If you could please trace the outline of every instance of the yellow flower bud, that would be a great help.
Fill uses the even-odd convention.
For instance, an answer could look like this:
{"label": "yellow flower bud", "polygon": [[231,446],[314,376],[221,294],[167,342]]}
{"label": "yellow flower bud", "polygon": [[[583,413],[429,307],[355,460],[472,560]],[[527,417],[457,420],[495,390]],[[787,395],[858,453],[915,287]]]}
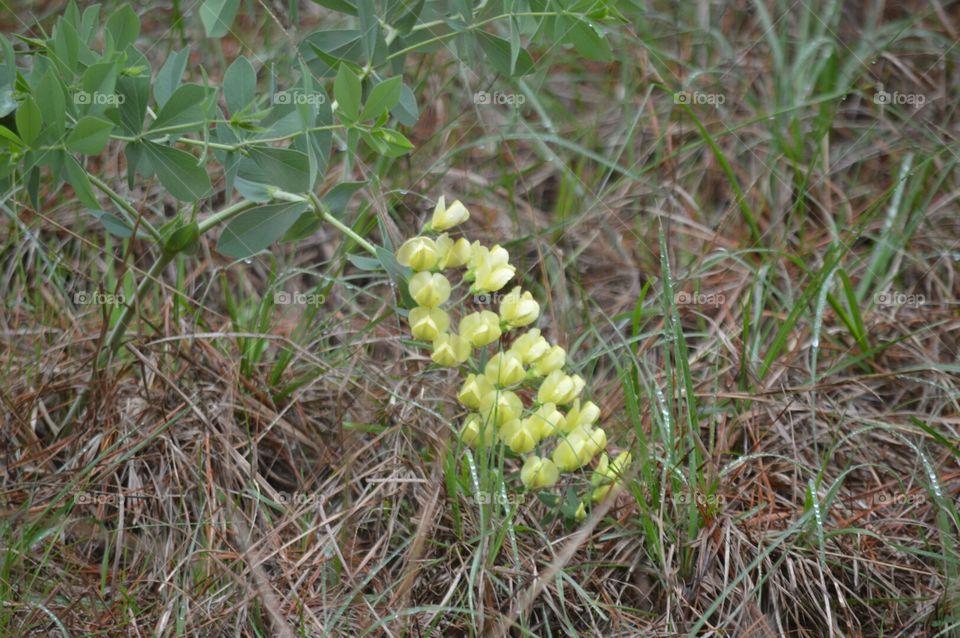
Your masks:
{"label": "yellow flower bud", "polygon": [[418,305],[426,307],[437,307],[449,299],[451,292],[450,282],[440,273],[419,272],[410,279],[409,286],[409,292]]}
{"label": "yellow flower bud", "polygon": [[460,334],[469,340],[474,347],[482,347],[499,339],[501,335],[499,317],[492,311],[485,310],[472,313],[462,318],[459,325]]}
{"label": "yellow flower bud", "polygon": [[521,481],[527,489],[535,490],[553,486],[559,478],[559,471],[555,464],[548,459],[532,455],[527,458],[521,470]]}
{"label": "yellow flower bud", "polygon": [[580,426],[560,441],[554,450],[552,458],[557,466],[562,471],[572,471],[588,463],[598,451],[606,446],[606,434],[600,427],[592,430]]}
{"label": "yellow flower bud", "polygon": [[433,213],[430,228],[435,231],[442,231],[453,227],[465,221],[469,218],[469,213],[465,206],[458,200],[454,201],[449,207],[445,207],[445,201],[442,195],[438,201]]}
{"label": "yellow flower bud", "polygon": [[501,318],[511,327],[522,327],[533,323],[539,317],[540,307],[529,291],[521,292],[521,288],[518,286],[502,298],[499,310]]}
{"label": "yellow flower bud", "polygon": [[574,515],[574,519],[578,522],[582,521],[586,518],[587,514],[584,502],[581,501]]}
{"label": "yellow flower bud", "polygon": [[470,257],[471,253],[471,246],[468,240],[462,237],[454,241],[446,234],[442,234],[436,241],[439,257],[437,265],[440,269],[451,268],[457,268],[466,264]]}
{"label": "yellow flower bud", "polygon": [[433,352],[431,359],[436,363],[442,366],[455,366],[466,361],[470,354],[471,350],[470,343],[465,339],[456,334],[442,333],[436,337],[433,343]]}
{"label": "yellow flower bud", "polygon": [[429,270],[435,266],[438,260],[439,255],[435,241],[427,237],[418,236],[407,240],[397,251],[396,256],[399,263],[404,266],[408,266],[415,271],[422,271]]}
{"label": "yellow flower bud", "polygon": [[577,375],[569,376],[565,374],[560,370],[555,370],[544,379],[538,391],[538,400],[542,403],[554,403],[558,405],[564,405],[574,400],[580,393],[585,385],[583,379]]}
{"label": "yellow flower bud", "polygon": [[518,454],[524,454],[533,450],[536,446],[538,439],[535,435],[525,424],[527,422],[514,419],[501,427],[499,431],[499,438],[505,444],[514,452]]}
{"label": "yellow flower bud", "polygon": [[545,353],[533,362],[533,369],[538,376],[546,376],[557,370],[559,370],[565,365],[566,353],[564,349],[558,345],[554,345]]}
{"label": "yellow flower bud", "polygon": [[482,256],[476,268],[474,285],[471,289],[475,292],[492,292],[500,290],[514,276],[515,267],[509,264],[509,253],[499,245],[496,245]]}
{"label": "yellow flower bud", "polygon": [[471,253],[467,265],[468,271],[474,271],[486,260],[490,250],[478,241],[474,241],[471,245]]}
{"label": "yellow flower bud", "polygon": [[563,414],[558,411],[555,404],[551,403],[546,403],[542,405],[525,420],[531,430],[536,433],[538,441],[542,439],[565,431],[564,418]]}
{"label": "yellow flower bud", "polygon": [[484,375],[469,374],[466,379],[457,397],[459,402],[465,406],[474,409],[479,409],[482,397],[494,390],[493,386]]}
{"label": "yellow flower bud", "polygon": [[446,332],[449,327],[449,315],[442,309],[419,306],[410,310],[408,319],[412,334],[415,338],[427,341],[432,341],[441,333]]}
{"label": "yellow flower bud", "polygon": [[519,357],[514,353],[508,351],[498,353],[492,357],[490,359],[485,367],[485,375],[490,382],[501,387],[507,387],[520,383],[526,376],[526,372]]}
{"label": "yellow flower bud", "polygon": [[492,419],[498,427],[515,419],[519,418],[523,410],[523,405],[521,399],[513,392],[506,390],[497,390],[495,388],[482,397],[480,404],[480,413],[486,417]]}
{"label": "yellow flower bud", "polygon": [[521,360],[524,364],[529,364],[546,354],[550,349],[548,342],[542,337],[539,329],[534,328],[529,330],[515,340],[510,349],[520,356]]}
{"label": "yellow flower bud", "polygon": [[495,429],[493,423],[486,423],[479,414],[473,413],[468,415],[461,430],[460,436],[464,443],[474,448],[482,441],[483,445],[490,445],[494,442]]}
{"label": "yellow flower bud", "polygon": [[565,421],[565,432],[569,432],[581,425],[587,426],[591,426],[598,420],[600,413],[600,409],[591,401],[587,401],[581,406],[580,400],[576,399],[566,414]]}

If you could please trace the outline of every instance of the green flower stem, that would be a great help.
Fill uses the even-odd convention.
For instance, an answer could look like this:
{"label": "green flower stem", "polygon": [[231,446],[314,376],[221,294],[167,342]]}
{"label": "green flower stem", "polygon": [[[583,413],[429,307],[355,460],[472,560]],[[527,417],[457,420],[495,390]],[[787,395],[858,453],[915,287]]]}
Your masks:
{"label": "green flower stem", "polygon": [[105,194],[118,206],[125,215],[127,223],[134,227],[135,225],[135,220],[139,218],[140,224],[150,235],[155,241],[160,242],[161,238],[160,233],[135,209],[120,195],[109,187],[106,183],[92,173],[88,173],[88,178],[90,182]]}
{"label": "green flower stem", "polygon": [[326,208],[315,194],[311,193],[309,195],[313,205],[316,214],[339,230],[344,234],[352,239],[374,257],[379,257],[375,246],[359,235],[351,228],[347,226],[328,212]]}
{"label": "green flower stem", "polygon": [[199,234],[203,234],[219,224],[232,218],[243,212],[261,205],[260,203],[249,200],[245,200],[230,206],[210,215],[198,223]]}

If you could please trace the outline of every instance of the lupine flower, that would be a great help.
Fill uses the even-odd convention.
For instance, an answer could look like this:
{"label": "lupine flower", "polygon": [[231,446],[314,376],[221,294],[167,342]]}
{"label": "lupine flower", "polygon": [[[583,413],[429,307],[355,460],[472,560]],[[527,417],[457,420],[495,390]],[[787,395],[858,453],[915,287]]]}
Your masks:
{"label": "lupine flower", "polygon": [[464,363],[469,357],[471,351],[470,342],[456,334],[442,333],[436,337],[433,343],[433,352],[431,359],[436,363],[442,366],[452,367]]}
{"label": "lupine flower", "polygon": [[600,409],[591,401],[587,401],[581,406],[580,399],[576,399],[571,406],[568,411],[565,418],[565,427],[564,431],[568,433],[580,425],[591,426],[596,422],[600,414]]}
{"label": "lupine flower", "polygon": [[462,318],[459,325],[460,334],[467,338],[474,347],[482,347],[499,339],[501,335],[499,317],[493,311],[485,310],[472,313]]}
{"label": "lupine flower", "polygon": [[513,392],[506,390],[498,390],[494,389],[481,398],[480,413],[486,417],[492,418],[498,427],[521,416],[523,409],[523,405],[521,399]]}
{"label": "lupine flower", "polygon": [[453,227],[465,221],[469,218],[469,211],[459,200],[455,200],[449,207],[445,207],[445,201],[442,195],[438,201],[433,213],[429,228],[434,231],[443,231]]}
{"label": "lupine flower", "polygon": [[495,354],[488,362],[485,368],[485,375],[490,382],[501,387],[508,387],[519,383],[524,380],[526,376],[526,372],[519,357],[514,353],[507,351]]}
{"label": "lupine flower", "polygon": [[592,498],[596,503],[603,499],[610,490],[612,486],[618,483],[631,462],[632,458],[630,452],[626,451],[620,454],[611,462],[608,461],[608,457],[606,453],[602,454],[598,465],[591,478],[591,482],[595,487],[592,494]]}
{"label": "lupine flower", "polygon": [[398,250],[396,254],[397,260],[401,265],[409,267],[415,271],[424,271],[429,270],[435,266],[439,256],[437,246],[434,240],[427,237],[419,236],[407,240]]}
{"label": "lupine flower", "polygon": [[520,356],[521,360],[524,364],[529,364],[546,354],[550,350],[550,346],[544,337],[542,337],[539,329],[534,328],[529,330],[515,340],[510,349]]}
{"label": "lupine flower", "polygon": [[472,413],[465,420],[464,424],[460,434],[462,440],[468,445],[475,448],[482,441],[484,445],[488,445],[492,444],[494,440],[495,430],[493,423],[486,423],[480,414]]}
{"label": "lupine flower", "polygon": [[577,375],[570,376],[565,374],[560,370],[555,370],[544,379],[538,391],[538,400],[542,403],[554,403],[558,405],[564,405],[574,400],[582,390],[585,384],[582,378]]}
{"label": "lupine flower", "polygon": [[459,402],[465,406],[474,409],[479,409],[482,397],[495,389],[487,378],[483,375],[469,374],[466,379],[457,397]]}
{"label": "lupine flower", "polygon": [[449,327],[449,317],[446,311],[440,308],[432,308],[419,306],[410,310],[408,318],[412,334],[415,338],[427,341],[432,341],[441,333],[446,332]]}
{"label": "lupine flower", "polygon": [[471,246],[468,240],[462,237],[454,241],[446,232],[437,238],[435,242],[438,256],[438,259],[435,267],[440,269],[455,268],[461,267],[469,260],[471,252]]}
{"label": "lupine flower", "polygon": [[531,324],[539,317],[540,307],[529,291],[521,292],[521,288],[517,286],[501,300],[499,311],[501,318],[511,327],[522,327]]}
{"label": "lupine flower", "polygon": [[521,470],[521,480],[525,487],[529,489],[534,490],[550,487],[556,483],[559,477],[558,469],[555,464],[548,459],[533,455],[527,458]]}
{"label": "lupine flower", "polygon": [[476,267],[474,283],[472,290],[476,292],[494,292],[500,290],[515,275],[515,267],[509,263],[509,253],[498,244],[489,250]]}
{"label": "lupine flower", "polygon": [[559,370],[564,366],[566,358],[566,353],[564,349],[558,345],[554,345],[545,353],[533,362],[533,371],[539,376],[546,376],[557,370]]}
{"label": "lupine flower", "polygon": [[517,418],[503,425],[500,429],[498,434],[501,441],[509,447],[514,453],[523,454],[530,452],[535,448],[538,441],[539,440],[526,424],[526,421],[522,421]]}
{"label": "lupine flower", "polygon": [[551,403],[546,403],[542,405],[525,420],[531,430],[536,433],[536,437],[538,441],[545,438],[561,433],[565,431],[565,422],[564,415],[558,411],[555,404]]}
{"label": "lupine flower", "polygon": [[554,462],[561,471],[573,471],[588,463],[598,451],[606,446],[606,432],[601,428],[590,429],[580,426],[561,440],[554,450],[552,457]]}
{"label": "lupine flower", "polygon": [[430,308],[439,306],[449,299],[451,292],[451,287],[449,282],[441,273],[419,272],[410,279],[409,286],[409,292],[418,305]]}

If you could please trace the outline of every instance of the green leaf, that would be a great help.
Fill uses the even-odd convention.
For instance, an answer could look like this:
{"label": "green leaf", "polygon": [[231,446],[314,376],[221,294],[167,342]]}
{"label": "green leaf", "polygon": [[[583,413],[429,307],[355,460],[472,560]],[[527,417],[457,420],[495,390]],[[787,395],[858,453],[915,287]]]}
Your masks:
{"label": "green leaf", "polygon": [[117,74],[117,62],[103,62],[89,66],[83,74],[80,83],[81,89],[77,92],[71,98],[79,113],[93,115],[103,113],[107,108],[119,106],[119,97],[116,91]]}
{"label": "green leaf", "polygon": [[353,195],[364,186],[367,182],[341,182],[335,186],[323,196],[321,201],[331,214],[338,216],[343,212]]}
{"label": "green leaf", "polygon": [[192,130],[202,128],[207,121],[206,110],[207,89],[197,84],[185,84],[177,89],[162,108],[150,128],[151,131],[162,129],[167,130]]}
{"label": "green leaf", "polygon": [[419,119],[419,112],[415,96],[412,90],[404,83],[401,89],[401,96],[396,106],[391,109],[391,113],[399,123],[408,126],[412,126],[416,124]]}
{"label": "green leaf", "polygon": [[20,137],[27,146],[31,146],[35,140],[39,137],[43,123],[41,112],[35,101],[31,96],[27,96],[16,111],[15,120]]}
{"label": "green leaf", "polygon": [[346,64],[341,64],[334,82],[334,96],[339,106],[339,111],[350,120],[356,120],[359,114],[359,110],[361,97],[361,83],[359,78],[350,70]]}
{"label": "green leaf", "polygon": [[138,17],[129,4],[125,3],[122,6],[112,13],[107,22],[106,28],[112,37],[116,49],[120,51],[124,50],[135,41],[139,34],[140,30],[140,22]]}
{"label": "green leaf", "polygon": [[371,90],[359,119],[366,120],[378,117],[385,112],[393,108],[399,101],[401,96],[402,82],[401,76],[397,76],[387,79],[379,83]]}
{"label": "green leaf", "polygon": [[364,57],[367,62],[371,62],[373,59],[378,33],[379,25],[375,11],[375,5],[374,0],[357,0],[357,8],[359,15],[361,43],[363,48]]}
{"label": "green leaf", "polygon": [[[146,75],[137,75],[121,74],[116,81],[116,92],[123,98],[119,106],[120,122],[127,134],[137,136],[143,132],[143,122],[150,96],[150,77]],[[131,46],[126,52],[129,64],[139,67],[150,68],[147,59]]]}
{"label": "green leaf", "polygon": [[169,191],[172,196],[181,201],[188,202],[196,201],[206,196],[211,191],[211,184],[206,171],[203,167],[197,165],[195,157],[183,151],[144,140],[144,149],[162,185]]}
{"label": "green leaf", "polygon": [[611,61],[612,53],[608,43],[598,32],[593,24],[574,17],[565,39],[571,43],[579,54],[588,59],[600,61]]}
{"label": "green leaf", "polygon": [[235,178],[234,185],[238,193],[246,199],[256,202],[269,202],[272,198],[276,187],[258,182],[248,180],[239,176]]}
{"label": "green leaf", "polygon": [[246,57],[240,56],[233,62],[224,74],[223,83],[224,96],[229,113],[233,115],[240,111],[254,100],[256,95],[256,74],[252,65]]}
{"label": "green leaf", "polygon": [[100,207],[97,201],[91,184],[84,170],[74,157],[68,155],[64,155],[64,162],[67,180],[73,188],[76,193],[79,200],[85,207],[93,209],[99,209]]}
{"label": "green leaf", "polygon": [[312,0],[319,5],[343,13],[355,16],[359,14],[355,3],[348,0]]}
{"label": "green leaf", "polygon": [[186,47],[180,51],[169,55],[158,73],[154,86],[154,96],[157,103],[160,107],[164,106],[179,86],[188,61],[190,49]]}
{"label": "green leaf", "polygon": [[201,5],[199,12],[207,37],[218,38],[222,37],[229,31],[240,5],[240,0],[207,0]]}
{"label": "green leaf", "polygon": [[241,214],[229,222],[222,232],[217,244],[217,251],[225,255],[237,259],[247,258],[259,252],[282,237],[308,207],[307,202],[294,202],[264,205]]}
{"label": "green leaf", "polygon": [[399,157],[406,154],[415,147],[408,139],[396,130],[387,128],[375,129],[370,132],[361,131],[363,138],[375,151],[388,157]]}
{"label": "green leaf", "polygon": [[65,127],[65,113],[66,107],[64,93],[61,83],[53,67],[50,67],[34,89],[34,94],[40,98],[38,105],[42,115],[44,128],[52,133],[52,138],[57,139],[64,134]]}
{"label": "green leaf", "polygon": [[177,228],[168,236],[163,245],[163,251],[169,254],[173,254],[188,251],[196,244],[199,238],[200,234],[198,222],[194,221]]}
{"label": "green leaf", "polygon": [[496,71],[506,76],[521,76],[533,72],[534,68],[533,60],[528,51],[521,47],[516,55],[515,65],[513,63],[514,57],[511,53],[511,44],[506,40],[482,31],[478,31],[477,36],[480,46]]}
{"label": "green leaf", "polygon": [[310,178],[309,159],[306,153],[290,149],[285,149],[261,146],[257,146],[250,149],[249,158],[253,163],[253,167],[249,161],[241,162],[239,175],[247,180],[274,185],[285,191],[298,193],[310,190]]}
{"label": "green leaf", "polygon": [[109,137],[114,125],[108,121],[97,117],[85,116],[80,119],[71,131],[65,140],[66,149],[88,155],[97,155],[103,150],[109,140]]}

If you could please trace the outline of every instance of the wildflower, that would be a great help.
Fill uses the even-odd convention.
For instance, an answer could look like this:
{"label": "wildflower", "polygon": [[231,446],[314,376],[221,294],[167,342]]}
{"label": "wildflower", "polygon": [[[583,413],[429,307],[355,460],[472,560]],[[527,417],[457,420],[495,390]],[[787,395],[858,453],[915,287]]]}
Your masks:
{"label": "wildflower", "polygon": [[433,352],[431,359],[436,363],[442,366],[455,366],[466,361],[470,354],[471,350],[469,341],[456,334],[442,333],[435,338],[433,342]]}
{"label": "wildflower", "polygon": [[529,291],[521,292],[521,288],[517,286],[500,301],[500,317],[511,327],[522,327],[533,323],[539,316],[540,308],[538,303]]}
{"label": "wildflower", "polygon": [[432,341],[440,334],[447,331],[449,327],[449,316],[444,309],[419,306],[410,310],[408,319],[411,328],[411,332],[415,338],[427,341]]}
{"label": "wildflower", "polygon": [[409,286],[409,292],[418,305],[430,308],[437,307],[449,299],[451,292],[450,282],[440,273],[419,272],[410,279]]}
{"label": "wildflower", "polygon": [[559,471],[555,464],[548,459],[532,455],[527,458],[521,470],[521,480],[525,487],[532,490],[540,489],[550,487],[556,483],[559,477]]}
{"label": "wildflower", "polygon": [[457,268],[466,264],[470,257],[471,251],[471,246],[468,240],[461,237],[454,241],[446,232],[437,238],[435,242],[438,258],[435,267],[440,269],[453,268]]}
{"label": "wildflower", "polygon": [[459,200],[455,200],[449,207],[445,207],[445,200],[442,195],[438,201],[433,213],[432,219],[427,229],[440,232],[456,226],[465,221],[469,218],[469,211]]}
{"label": "wildflower", "polygon": [[534,328],[529,330],[515,340],[510,349],[519,356],[524,364],[529,364],[541,357],[550,350],[550,346],[544,337],[542,337],[539,329]]}
{"label": "wildflower", "polygon": [[493,311],[485,310],[472,313],[462,318],[459,325],[460,334],[467,338],[474,347],[481,347],[500,339],[501,331],[498,316]]}
{"label": "wildflower", "polygon": [[531,430],[537,434],[537,439],[539,440],[565,431],[565,422],[564,415],[558,411],[555,404],[551,403],[546,403],[542,405],[525,420]]}
{"label": "wildflower", "polygon": [[536,435],[527,425],[526,420],[522,421],[518,419],[514,419],[502,426],[499,431],[499,438],[504,443],[514,452],[518,454],[522,454],[530,452],[534,449],[539,439]]}
{"label": "wildflower", "polygon": [[554,345],[546,352],[533,362],[533,369],[536,375],[541,376],[547,376],[556,370],[560,370],[564,366],[566,358],[566,353],[564,349],[558,345]]}
{"label": "wildflower", "polygon": [[472,413],[466,418],[460,434],[462,440],[468,445],[475,448],[481,440],[484,446],[492,444],[494,439],[495,429],[492,423],[486,423],[484,419],[478,413]]}
{"label": "wildflower", "polygon": [[469,374],[466,379],[457,397],[460,403],[467,407],[474,409],[478,409],[483,396],[494,390],[493,386],[487,378],[483,375]]}
{"label": "wildflower", "polygon": [[611,462],[608,461],[608,457],[606,453],[602,453],[599,463],[591,478],[591,482],[595,487],[592,494],[592,498],[596,503],[603,499],[613,486],[619,482],[625,471],[631,462],[632,458],[630,452],[626,451],[620,454]]}
{"label": "wildflower", "polygon": [[559,442],[554,450],[552,457],[554,462],[561,471],[573,471],[589,462],[598,451],[606,446],[606,432],[601,428],[590,429],[580,426]]}
{"label": "wildflower", "polygon": [[514,276],[515,267],[508,263],[509,255],[507,251],[497,244],[483,255],[476,267],[474,284],[471,290],[475,292],[494,292],[500,290]]}
{"label": "wildflower", "polygon": [[565,427],[564,431],[568,433],[580,425],[591,426],[596,422],[600,414],[600,409],[591,401],[587,401],[581,406],[580,400],[576,399],[572,404],[567,413],[565,419]]}
{"label": "wildflower", "polygon": [[514,353],[507,351],[498,353],[492,357],[490,359],[485,367],[485,375],[490,382],[501,387],[507,387],[520,383],[526,376],[526,372],[519,357]]}
{"label": "wildflower", "polygon": [[513,392],[506,390],[499,390],[493,389],[481,398],[480,407],[480,413],[488,418],[492,418],[497,426],[501,426],[510,421],[519,418],[523,410],[523,405],[521,399]]}
{"label": "wildflower", "polygon": [[396,254],[397,260],[401,265],[410,267],[413,271],[422,271],[429,270],[435,266],[439,257],[436,243],[431,238],[419,236],[407,240],[398,250]]}
{"label": "wildflower", "polygon": [[574,400],[582,390],[585,384],[582,378],[577,375],[570,376],[565,374],[560,370],[555,370],[544,379],[538,391],[538,400],[542,403],[554,403],[558,405],[564,405]]}

